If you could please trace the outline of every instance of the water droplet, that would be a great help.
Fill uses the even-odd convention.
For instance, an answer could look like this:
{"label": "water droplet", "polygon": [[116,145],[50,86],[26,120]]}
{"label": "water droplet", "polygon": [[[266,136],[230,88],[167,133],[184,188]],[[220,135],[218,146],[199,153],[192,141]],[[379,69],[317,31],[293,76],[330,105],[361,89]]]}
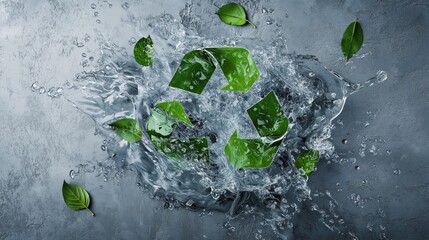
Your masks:
{"label": "water droplet", "polygon": [[267,26],[268,25],[272,25],[274,22],[275,21],[271,18],[268,18],[266,21]]}
{"label": "water droplet", "polygon": [[96,9],[96,4],[94,3],[92,3],[91,6],[92,9]]}
{"label": "water droplet", "polygon": [[101,145],[101,149],[102,151],[106,151],[106,145]]}
{"label": "water droplet", "polygon": [[73,179],[77,176],[77,172],[73,170],[70,170],[69,175],[71,179]]}
{"label": "water droplet", "polygon": [[348,140],[346,139],[342,139],[342,143],[345,144],[347,144]]}
{"label": "water droplet", "polygon": [[39,92],[39,94],[44,94],[46,91],[45,87],[40,87]]}
{"label": "water droplet", "polygon": [[93,61],[94,59],[93,55],[92,57],[91,55],[89,58],[90,61]]}
{"label": "water droplet", "polygon": [[78,42],[76,46],[79,47],[83,47],[85,45],[81,42],[79,42],[79,44]]}
{"label": "water droplet", "polygon": [[121,6],[123,9],[127,10],[129,7],[129,3],[128,2],[124,2]]}
{"label": "water droplet", "polygon": [[131,37],[128,42],[130,46],[131,44],[131,46],[134,45],[136,43],[136,39],[137,38]]}
{"label": "water droplet", "polygon": [[355,168],[355,170],[360,170],[360,166],[356,165]]}
{"label": "water droplet", "polygon": [[100,14],[98,12],[94,12],[94,16],[98,16]]}
{"label": "water droplet", "polygon": [[87,54],[86,53],[82,53],[82,57],[85,57],[83,58],[87,57]]}
{"label": "water droplet", "polygon": [[39,86],[39,82],[37,81],[35,82],[31,85],[32,92],[33,91],[34,92],[40,89],[42,87]]}
{"label": "water droplet", "polygon": [[100,23],[102,22],[98,19],[97,18],[96,23]]}
{"label": "water droplet", "polygon": [[400,175],[401,174],[401,170],[399,169],[394,169],[393,173],[396,175]]}
{"label": "water droplet", "polygon": [[85,42],[89,42],[90,38],[91,37],[87,34],[85,34],[84,40]]}

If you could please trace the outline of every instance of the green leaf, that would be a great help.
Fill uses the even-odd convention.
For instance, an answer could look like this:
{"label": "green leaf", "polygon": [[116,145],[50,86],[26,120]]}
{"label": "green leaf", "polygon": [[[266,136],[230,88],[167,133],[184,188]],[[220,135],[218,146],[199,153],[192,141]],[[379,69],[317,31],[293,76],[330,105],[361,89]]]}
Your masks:
{"label": "green leaf", "polygon": [[192,125],[183,107],[179,101],[172,101],[170,102],[163,102],[156,104],[156,108],[152,110],[146,124],[146,130],[150,137],[152,143],[156,149],[166,155],[176,159],[183,159],[195,161],[209,161],[209,151],[207,138],[191,138],[187,141],[184,141],[176,139],[170,139],[171,136],[177,125],[177,121],[182,121],[186,123],[190,126]]}
{"label": "green leaf", "polygon": [[125,118],[109,124],[111,126],[115,128],[115,133],[123,139],[129,142],[136,142],[140,140],[142,136],[142,134],[140,128],[139,123],[133,119]]}
{"label": "green leaf", "polygon": [[362,46],[364,37],[363,30],[360,24],[357,20],[357,19],[349,25],[345,31],[342,38],[341,45],[342,51],[347,61],[356,53],[358,52],[361,47]]}
{"label": "green leaf", "polygon": [[244,8],[240,5],[236,3],[229,3],[219,8],[219,9],[216,13],[219,17],[221,21],[227,24],[232,25],[239,26],[243,25],[247,22],[252,25],[253,28],[257,28],[254,24],[247,20],[246,15]]}
{"label": "green leaf", "polygon": [[62,192],[65,204],[71,209],[74,210],[78,210],[85,209],[89,210],[93,217],[94,216],[96,215],[89,209],[90,201],[90,197],[87,191],[81,187],[76,185],[70,184],[69,184],[64,180],[62,188]]}
{"label": "green leaf", "polygon": [[279,102],[277,97],[272,90],[268,95],[248,109],[247,112],[251,119],[253,124],[261,137],[267,137],[274,141],[284,137],[288,129],[288,119],[285,115]]}
{"label": "green leaf", "polygon": [[174,130],[176,127],[176,120],[169,115],[163,110],[159,109],[154,109],[151,113],[147,120],[146,125],[146,130],[148,134],[162,138],[169,138],[172,134]]}
{"label": "green leaf", "polygon": [[208,142],[207,138],[190,138],[189,141],[183,141],[175,139],[167,139],[159,138],[155,136],[151,136],[151,140],[156,149],[161,152],[170,157],[177,159],[185,159],[189,161],[209,161],[209,151]]}
{"label": "green leaf", "polygon": [[271,165],[274,157],[278,150],[280,144],[273,145],[267,144],[258,139],[242,139],[238,138],[238,134],[235,130],[224,149],[225,152],[232,166],[237,169],[242,168],[263,168],[267,167]]}
{"label": "green leaf", "polygon": [[208,51],[214,57],[220,66],[229,84],[221,90],[229,90],[246,92],[252,87],[254,83],[259,77],[260,73],[254,60],[252,56],[247,49],[235,47],[224,47],[220,48],[208,48],[204,50]]}
{"label": "green leaf", "polygon": [[163,110],[169,114],[176,119],[184,122],[188,125],[192,127],[192,124],[181,103],[179,102],[181,101],[171,101],[169,102],[161,102],[157,104],[156,103],[156,107]]}
{"label": "green leaf", "polygon": [[137,63],[144,66],[149,66],[152,64],[154,53],[153,42],[149,34],[147,38],[144,37],[139,40],[136,44],[134,48],[134,56]]}
{"label": "green leaf", "polygon": [[198,94],[201,94],[213,73],[216,67],[215,66],[208,55],[202,50],[193,50],[185,55],[182,60],[178,68],[169,85],[169,86],[177,88]]}
{"label": "green leaf", "polygon": [[305,175],[309,175],[312,171],[313,172],[319,160],[319,152],[316,150],[310,149],[306,151],[297,156],[295,163],[295,165],[298,169],[302,168],[305,172]]}

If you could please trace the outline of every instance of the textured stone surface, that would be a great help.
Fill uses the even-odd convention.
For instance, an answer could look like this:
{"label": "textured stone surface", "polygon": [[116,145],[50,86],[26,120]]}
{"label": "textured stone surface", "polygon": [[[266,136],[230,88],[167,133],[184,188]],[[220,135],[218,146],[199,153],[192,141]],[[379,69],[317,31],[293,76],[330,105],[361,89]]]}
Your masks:
{"label": "textured stone surface", "polygon": [[[179,11],[185,7],[185,1],[129,1],[129,9],[125,10],[119,1],[97,2],[94,10],[89,1],[41,1],[5,0],[0,2],[0,151],[0,239],[205,239],[253,239],[260,224],[258,220],[248,220],[235,224],[236,232],[228,233],[222,226],[226,218],[220,213],[200,218],[199,213],[182,210],[165,210],[160,202],[149,198],[148,194],[138,190],[132,172],[116,180],[106,182],[95,173],[81,173],[72,181],[90,190],[96,219],[86,212],[73,212],[66,208],[61,195],[62,179],[70,180],[68,172],[79,164],[106,161],[107,155],[100,148],[103,138],[95,134],[92,120],[78,111],[63,98],[55,99],[33,93],[30,86],[35,81],[48,88],[61,86],[81,71],[82,52],[97,57],[99,44],[93,40],[98,33],[114,44],[130,47],[127,40],[147,34],[138,32],[138,27],[128,24],[145,16],[169,13],[179,19]],[[429,176],[428,172],[429,112],[429,5],[428,1],[360,1],[356,0],[304,1],[279,1],[251,1],[257,11],[248,8],[248,13],[258,29],[240,28],[244,35],[270,39],[274,28],[281,30],[286,37],[289,52],[315,55],[327,66],[356,82],[363,82],[381,69],[388,73],[389,80],[380,85],[369,88],[350,97],[340,118],[345,125],[338,125],[333,132],[333,140],[338,152],[358,158],[355,164],[320,164],[317,172],[310,178],[310,185],[319,190],[329,190],[338,202],[341,214],[359,239],[378,239],[381,228],[385,227],[386,237],[394,239],[429,239]],[[290,239],[335,239],[342,238],[324,227],[311,213],[303,209],[289,234]],[[365,33],[364,47],[349,65],[344,63],[339,45],[342,32],[355,17],[359,17]],[[375,156],[367,150],[365,158],[358,155],[363,136],[378,141],[366,140],[367,148],[375,145],[381,152]],[[221,26],[216,16],[206,15],[213,18],[213,26],[197,26],[200,30],[205,27],[208,34],[228,34],[239,30],[232,27],[222,33],[211,31]],[[365,199],[363,208],[353,202],[351,194],[356,194]],[[208,1],[202,1],[201,5],[194,4],[192,9],[212,9]],[[84,47],[73,46],[73,37],[84,43]],[[89,42],[83,41],[86,33],[92,38]],[[370,221],[374,230],[369,232],[367,226]],[[347,144],[340,143],[343,138],[348,140]],[[268,13],[260,11],[264,6]],[[377,115],[372,118],[368,111]],[[354,170],[357,164],[361,170]]]}

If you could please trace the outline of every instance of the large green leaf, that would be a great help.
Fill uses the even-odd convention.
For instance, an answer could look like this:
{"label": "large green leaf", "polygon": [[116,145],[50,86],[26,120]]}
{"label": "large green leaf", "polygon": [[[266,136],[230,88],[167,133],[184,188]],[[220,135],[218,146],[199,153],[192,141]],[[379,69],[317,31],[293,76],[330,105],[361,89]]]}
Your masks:
{"label": "large green leaf", "polygon": [[356,53],[358,52],[361,47],[362,46],[364,37],[363,30],[360,24],[356,19],[355,21],[350,24],[346,29],[343,35],[342,42],[341,40],[341,45],[342,51],[347,61]]}
{"label": "large green leaf", "polygon": [[267,137],[271,140],[275,140],[283,138],[288,129],[288,119],[285,115],[279,102],[277,97],[273,91],[272,91],[261,100],[247,110],[248,114],[252,120],[253,124],[261,137]]}
{"label": "large green leaf", "polygon": [[236,130],[230,138],[224,150],[232,166],[237,169],[242,168],[264,168],[270,166],[278,150],[279,146],[278,144],[274,145],[269,145],[258,139],[242,139],[238,138],[238,134]]}
{"label": "large green leaf", "polygon": [[232,25],[239,26],[243,25],[247,22],[253,26],[251,27],[257,28],[254,24],[247,20],[246,15],[244,8],[240,5],[236,3],[229,3],[219,8],[219,9],[216,13],[219,17],[221,21],[227,24]]}
{"label": "large green leaf", "polygon": [[62,192],[65,204],[71,209],[74,210],[78,210],[85,209],[89,210],[93,217],[94,216],[96,215],[89,209],[90,201],[90,197],[87,191],[81,187],[76,185],[70,184],[69,184],[65,181],[64,180],[62,188]]}
{"label": "large green leaf", "polygon": [[133,119],[125,118],[109,124],[111,126],[115,128],[115,133],[123,139],[129,142],[136,142],[140,140],[142,136],[142,134],[140,128],[139,123]]}
{"label": "large green leaf", "polygon": [[192,124],[181,103],[179,102],[181,101],[172,101],[168,102],[161,102],[157,104],[156,103],[156,108],[162,109],[163,110],[169,114],[174,118],[180,121],[182,121],[186,123],[187,125],[192,126]]}
{"label": "large green leaf", "polygon": [[316,150],[310,149],[306,151],[297,156],[295,163],[295,165],[298,169],[302,168],[305,172],[305,175],[309,175],[312,171],[313,172],[319,160],[319,152]]}
{"label": "large green leaf", "polygon": [[185,55],[182,60],[178,68],[169,85],[169,86],[177,88],[198,94],[201,94],[209,80],[215,69],[215,66],[209,56],[202,50],[193,50]]}
{"label": "large green leaf", "polygon": [[144,37],[139,40],[136,44],[134,48],[134,55],[136,62],[144,66],[148,66],[152,64],[154,53],[153,42],[150,36],[146,37]]}
{"label": "large green leaf", "polygon": [[206,48],[205,50],[212,54],[218,63],[222,70],[229,84],[221,89],[224,90],[229,90],[246,92],[252,87],[254,83],[259,77],[260,73],[254,60],[252,56],[247,49],[235,47],[223,47],[221,48]]}

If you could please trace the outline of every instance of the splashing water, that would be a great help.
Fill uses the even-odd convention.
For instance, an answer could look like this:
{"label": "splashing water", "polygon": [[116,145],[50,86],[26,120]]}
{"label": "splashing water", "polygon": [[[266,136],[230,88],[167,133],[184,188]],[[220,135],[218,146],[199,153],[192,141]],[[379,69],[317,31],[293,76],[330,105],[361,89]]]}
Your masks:
{"label": "splashing water", "polygon": [[[335,158],[334,145],[330,142],[332,122],[341,112],[349,95],[362,89],[386,80],[386,74],[381,71],[373,78],[362,84],[356,84],[327,69],[314,57],[289,55],[284,52],[285,47],[274,41],[270,45],[257,39],[241,38],[230,40],[201,37],[184,24],[190,20],[182,15],[182,24],[169,14],[146,19],[155,45],[156,53],[152,66],[143,68],[136,63],[131,53],[123,48],[105,42],[101,47],[101,57],[90,70],[78,74],[73,82],[66,85],[63,95],[81,111],[89,115],[96,123],[97,131],[109,139],[116,139],[105,149],[120,166],[133,166],[137,171],[140,185],[158,197],[164,199],[168,208],[181,207],[221,211],[233,216],[244,214],[256,214],[264,217],[263,223],[272,227],[279,237],[284,237],[278,232],[286,227],[292,228],[291,218],[299,212],[304,201],[311,201],[314,196],[301,172],[294,167],[294,156],[307,148],[318,149],[321,153],[321,161]],[[180,99],[194,126],[190,128],[180,124],[172,137],[183,139],[194,137],[205,137],[209,138],[211,165],[184,162],[179,169],[175,161],[154,150],[147,135],[143,134],[142,141],[136,144],[129,144],[119,140],[107,123],[126,117],[136,118],[144,129],[145,121],[156,103]],[[167,87],[185,52],[198,48],[215,46],[240,46],[250,50],[262,75],[248,93],[221,91],[226,81],[218,68],[202,94],[198,95]],[[254,138],[258,136],[246,112],[247,108],[257,102],[273,89],[290,121],[289,130],[272,165],[264,169],[233,169],[224,153],[224,147],[233,131],[237,129],[241,138]],[[344,220],[334,213],[337,203],[328,192],[316,194],[328,198],[331,206],[327,211],[310,202],[312,210],[319,213],[321,221],[332,231],[345,232]]]}

